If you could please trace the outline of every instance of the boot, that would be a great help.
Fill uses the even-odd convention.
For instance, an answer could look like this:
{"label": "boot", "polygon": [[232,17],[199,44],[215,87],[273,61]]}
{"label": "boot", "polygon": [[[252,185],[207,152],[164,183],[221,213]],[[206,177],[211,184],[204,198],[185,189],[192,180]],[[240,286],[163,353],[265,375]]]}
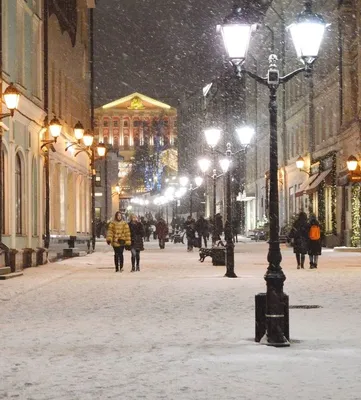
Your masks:
{"label": "boot", "polygon": [[130,272],[135,272],[135,267],[136,266],[132,265],[132,268]]}
{"label": "boot", "polygon": [[138,264],[136,267],[136,271],[140,271],[140,268]]}
{"label": "boot", "polygon": [[116,272],[120,271],[119,270],[118,265],[118,258],[115,254],[114,256],[115,271]]}
{"label": "boot", "polygon": [[122,272],[123,272],[123,265],[120,265],[119,267],[119,271]]}

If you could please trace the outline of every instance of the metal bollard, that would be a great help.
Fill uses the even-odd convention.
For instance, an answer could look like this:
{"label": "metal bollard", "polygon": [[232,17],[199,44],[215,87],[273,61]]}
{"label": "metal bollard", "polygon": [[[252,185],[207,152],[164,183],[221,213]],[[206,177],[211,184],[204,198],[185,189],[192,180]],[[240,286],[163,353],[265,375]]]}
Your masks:
{"label": "metal bollard", "polygon": [[[259,343],[266,332],[266,293],[260,293],[255,296],[255,341]],[[284,294],[284,324],[283,331],[284,335],[288,341],[290,340],[289,317],[289,296],[286,294]]]}

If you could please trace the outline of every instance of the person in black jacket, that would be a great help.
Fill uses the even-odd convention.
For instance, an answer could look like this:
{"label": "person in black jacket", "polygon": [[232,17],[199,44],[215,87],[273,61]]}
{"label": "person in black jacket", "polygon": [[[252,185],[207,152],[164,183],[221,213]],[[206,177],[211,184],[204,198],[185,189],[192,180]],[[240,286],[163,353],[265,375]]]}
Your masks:
{"label": "person in black jacket", "polygon": [[195,224],[195,229],[200,239],[200,245],[202,245],[202,237],[204,241],[205,248],[207,248],[207,239],[209,235],[209,228],[208,221],[203,217],[205,216],[201,215]]}
{"label": "person in black jacket", "polygon": [[[317,268],[318,258],[321,254],[322,251],[321,234],[320,235],[321,229],[320,224],[315,215],[311,215],[309,222],[309,233],[308,252],[310,263],[310,269]],[[316,228],[314,231],[314,226]]]}
{"label": "person in black jacket", "polygon": [[190,214],[187,218],[187,219],[184,224],[184,228],[186,232],[187,242],[187,250],[188,252],[193,251],[195,236],[195,221]]}
{"label": "person in black jacket", "polygon": [[304,268],[305,256],[308,252],[309,234],[309,225],[307,220],[307,216],[305,212],[300,212],[296,220],[293,225],[289,235],[288,240],[293,239],[293,250],[296,256],[297,264],[297,269]]}
{"label": "person in black jacket", "polygon": [[140,271],[140,251],[144,250],[144,245],[143,241],[144,235],[144,228],[142,223],[138,219],[136,215],[132,215],[129,223],[129,227],[131,236],[131,244],[130,246],[132,267],[131,272]]}

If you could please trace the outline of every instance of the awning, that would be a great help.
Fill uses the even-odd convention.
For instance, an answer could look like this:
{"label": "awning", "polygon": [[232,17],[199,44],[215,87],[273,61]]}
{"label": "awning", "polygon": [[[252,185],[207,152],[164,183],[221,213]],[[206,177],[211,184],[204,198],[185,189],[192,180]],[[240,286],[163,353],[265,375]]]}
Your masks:
{"label": "awning", "polygon": [[330,173],[331,172],[331,168],[320,173],[317,177],[307,189],[307,193],[311,193],[315,191],[317,191],[316,190],[322,181],[324,181]]}
{"label": "awning", "polygon": [[297,197],[298,197],[302,196],[305,192],[315,180],[316,179],[318,175],[317,174],[313,174],[315,175],[310,176],[307,180],[303,182],[298,190],[295,195]]}

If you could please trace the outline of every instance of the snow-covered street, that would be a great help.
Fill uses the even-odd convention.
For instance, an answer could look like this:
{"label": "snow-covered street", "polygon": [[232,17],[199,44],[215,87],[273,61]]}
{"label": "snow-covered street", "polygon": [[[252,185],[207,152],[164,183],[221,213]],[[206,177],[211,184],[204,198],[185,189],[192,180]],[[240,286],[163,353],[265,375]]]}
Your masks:
{"label": "snow-covered street", "polygon": [[238,279],[222,278],[226,267],[213,267],[209,257],[203,264],[198,261],[197,252],[187,253],[184,245],[167,244],[166,250],[160,250],[152,241],[141,254],[141,272],[130,273],[130,253],[126,252],[126,267],[123,273],[114,273],[111,249],[100,243],[95,254],[25,270],[23,277],[0,282],[1,332],[0,399],[63,399],[234,400],[291,400],[361,399],[361,383],[359,376],[361,365],[361,259],[359,253],[340,253],[325,249],[317,270],[296,270],[292,250],[282,246],[283,261],[282,266],[286,274],[285,291],[290,297],[290,305],[320,305],[319,309],[290,309],[291,348],[266,347],[254,342],[254,295],[265,290],[264,274],[266,270],[267,243],[237,243],[235,256]]}

